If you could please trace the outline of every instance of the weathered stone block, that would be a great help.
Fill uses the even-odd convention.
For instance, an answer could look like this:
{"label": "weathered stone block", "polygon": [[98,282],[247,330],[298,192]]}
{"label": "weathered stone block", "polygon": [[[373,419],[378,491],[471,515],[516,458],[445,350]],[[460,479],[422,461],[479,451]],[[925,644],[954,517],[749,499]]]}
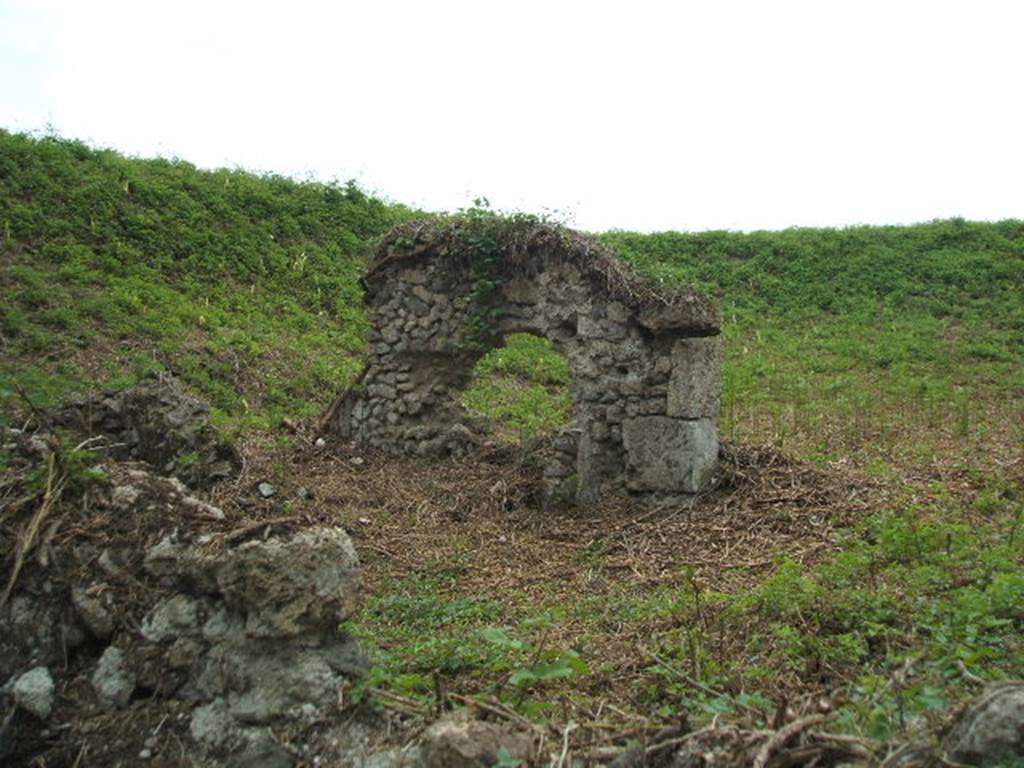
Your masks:
{"label": "weathered stone block", "polygon": [[667,396],[667,416],[688,419],[717,419],[720,403],[722,348],[720,336],[679,339],[675,344],[672,353],[672,367]]}
{"label": "weathered stone block", "polygon": [[645,415],[663,415],[666,411],[666,403],[663,397],[649,397],[638,402],[638,413]]}
{"label": "weathered stone block", "polygon": [[13,684],[12,693],[16,703],[37,717],[46,720],[51,714],[54,698],[54,683],[49,670],[45,667],[37,667],[20,676]]}
{"label": "weathered stone block", "polygon": [[539,296],[537,284],[533,281],[523,278],[517,278],[510,281],[503,286],[503,291],[506,298],[513,303],[522,304],[532,304],[536,302]]}
{"label": "weathered stone block", "polygon": [[[341,528],[308,528],[291,537],[247,542],[232,550],[210,554],[168,537],[147,552],[145,564],[148,571],[166,583],[210,594],[220,594],[225,604],[246,617],[246,631],[251,637],[290,638],[304,633],[331,630],[355,611],[361,587],[361,572],[354,546],[346,533]],[[180,596],[161,604],[146,619],[142,633],[154,642],[172,639],[197,623],[198,612],[187,596]]]}
{"label": "weathered stone block", "polygon": [[718,332],[719,322],[717,310],[708,298],[695,294],[691,294],[671,304],[654,303],[641,308],[638,314],[638,320],[641,325],[655,332],[686,332],[694,334]]}
{"label": "weathered stone block", "polygon": [[621,303],[616,301],[611,301],[607,306],[605,311],[607,317],[612,323],[620,325],[627,325],[630,319],[630,314],[628,309]]}
{"label": "weathered stone block", "polygon": [[622,436],[626,454],[628,476],[627,485],[631,490],[649,492],[673,492],[696,493],[706,486],[716,466],[719,445],[715,425],[710,419],[684,420],[661,416],[642,416],[622,422]]}
{"label": "weathered stone block", "polygon": [[197,629],[199,618],[197,602],[185,594],[178,594],[161,602],[148,613],[142,622],[141,633],[149,642],[160,643],[175,639],[182,635]]}
{"label": "weathered stone block", "polygon": [[108,708],[122,708],[128,705],[136,685],[134,673],[128,668],[125,654],[118,648],[111,646],[104,651],[97,664],[91,679],[92,686],[101,702]]}
{"label": "weathered stone block", "polygon": [[[116,628],[114,618],[104,605],[100,599],[93,591],[81,586],[74,586],[71,593],[72,600],[76,613],[89,630],[92,635],[98,639],[105,640],[111,636]],[[138,490],[131,486],[121,486],[115,489],[115,495],[124,489]]]}
{"label": "weathered stone block", "polygon": [[367,386],[367,391],[370,396],[389,400],[395,398],[395,390],[392,386],[385,384],[375,384]]}
{"label": "weathered stone block", "polygon": [[[605,334],[601,321],[586,315],[580,314],[577,319],[577,335],[585,339],[601,339]],[[590,348],[592,350],[591,354],[594,354],[594,345],[592,344]]]}
{"label": "weathered stone block", "polygon": [[604,485],[622,472],[623,464],[621,452],[609,442],[596,440],[587,429],[581,433],[578,440],[577,469],[578,484],[576,494],[577,502],[583,504],[595,502],[599,498]]}
{"label": "weathered stone block", "polygon": [[508,754],[518,766],[533,756],[533,742],[530,734],[520,731],[513,731],[497,724],[470,719],[466,712],[459,712],[447,716],[436,722],[424,733],[424,758],[421,764],[426,768],[475,768],[497,764],[502,751]]}
{"label": "weathered stone block", "polygon": [[624,396],[637,396],[642,394],[644,390],[642,382],[634,378],[621,382],[618,387],[619,393]]}

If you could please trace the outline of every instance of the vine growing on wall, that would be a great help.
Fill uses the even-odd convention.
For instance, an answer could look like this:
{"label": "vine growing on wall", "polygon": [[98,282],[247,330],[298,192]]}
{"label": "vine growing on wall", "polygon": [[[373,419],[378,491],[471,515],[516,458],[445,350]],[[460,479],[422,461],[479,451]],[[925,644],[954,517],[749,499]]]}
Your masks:
{"label": "vine growing on wall", "polygon": [[431,251],[443,254],[471,276],[472,285],[468,295],[470,309],[464,343],[467,347],[483,350],[493,347],[499,335],[498,327],[501,316],[499,299],[503,285],[519,270],[527,270],[531,257],[541,251],[558,252],[561,257],[591,262],[595,257],[609,261],[609,255],[594,248],[593,244],[557,221],[557,211],[554,216],[494,211],[486,198],[477,198],[470,207],[459,210],[456,214],[409,222],[397,228],[382,245],[366,279],[371,279],[393,260],[409,260]]}
{"label": "vine growing on wall", "polygon": [[501,312],[498,300],[502,286],[506,279],[505,260],[510,250],[515,250],[525,234],[546,221],[534,214],[516,213],[507,214],[494,211],[486,198],[477,198],[471,207],[461,210],[455,236],[458,254],[467,261],[473,277],[473,288],[469,296],[471,309],[468,325],[468,345],[481,350],[492,348],[497,336]]}

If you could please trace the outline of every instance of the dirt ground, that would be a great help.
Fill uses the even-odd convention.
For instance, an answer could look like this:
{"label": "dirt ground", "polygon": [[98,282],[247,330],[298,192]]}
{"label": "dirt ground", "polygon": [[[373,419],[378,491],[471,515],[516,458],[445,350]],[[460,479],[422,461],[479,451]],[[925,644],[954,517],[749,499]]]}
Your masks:
{"label": "dirt ground", "polygon": [[[49,515],[20,572],[16,589],[64,591],[88,579],[101,552],[112,552],[119,564],[118,575],[107,577],[119,626],[136,627],[156,596],[141,574],[143,552],[176,528],[233,542],[316,525],[343,526],[352,536],[364,566],[368,595],[397,580],[458,561],[462,592],[539,605],[569,605],[580,598],[647,593],[677,581],[685,568],[700,587],[730,593],[760,582],[783,555],[805,564],[818,563],[836,551],[842,531],[886,505],[906,489],[842,466],[818,467],[788,459],[774,450],[726,445],[715,485],[691,506],[644,507],[623,498],[611,498],[586,510],[541,508],[538,463],[515,447],[489,447],[470,460],[446,461],[395,458],[336,443],[317,444],[314,435],[297,428],[287,446],[264,436],[242,446],[243,467],[237,478],[217,485],[199,497],[225,513],[221,520],[199,509],[186,519],[168,517],[158,502],[147,513],[126,518],[111,507],[108,491],[134,466],[103,460],[109,482],[78,493],[68,488]],[[65,658],[54,714],[45,726],[5,712],[8,737],[17,743],[15,764],[39,766],[135,765],[146,750],[154,766],[181,764],[189,737],[186,706],[160,697],[159,669],[126,712],[100,712],[86,696],[87,670],[99,648],[88,644]],[[580,681],[591,709],[572,713],[576,720],[601,724],[574,736],[580,749],[609,749],[615,740],[656,726],[627,706],[650,661],[642,655],[647,626],[609,628],[602,639],[600,668]],[[26,489],[29,467],[14,466],[0,488],[0,534],[7,550],[2,573],[12,573],[14,547],[46,494]],[[422,730],[426,714],[399,697],[373,723],[375,741],[403,744]],[[571,646],[581,628],[563,621],[549,642]],[[809,700],[822,692],[796,679],[792,691]],[[601,568],[593,568],[579,553],[600,552]],[[274,494],[264,499],[258,484],[273,484]],[[289,735],[315,741],[315,733]],[[476,693],[471,687],[452,696]]]}

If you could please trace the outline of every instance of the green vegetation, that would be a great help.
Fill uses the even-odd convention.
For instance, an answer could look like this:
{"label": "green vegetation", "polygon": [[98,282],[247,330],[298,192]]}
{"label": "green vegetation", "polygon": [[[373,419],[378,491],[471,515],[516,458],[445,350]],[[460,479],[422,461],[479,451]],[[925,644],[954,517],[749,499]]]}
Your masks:
{"label": "green vegetation", "polygon": [[495,624],[500,621],[513,618],[516,612],[491,599],[457,596],[459,567],[391,582],[365,605],[358,621],[348,627],[373,656],[375,665],[362,687],[363,691],[379,686],[427,705],[437,694],[438,681],[458,679],[461,686],[484,690],[533,717],[541,717],[554,711],[547,696],[557,684],[563,685],[590,671],[586,663],[575,650],[551,646],[547,637],[555,621],[547,614],[519,619],[514,633]]}
{"label": "green vegetation", "polygon": [[[772,445],[804,460],[853,467],[887,487],[877,508],[841,535],[840,548],[805,560],[775,550],[763,569],[740,564],[727,588],[711,589],[697,566],[659,575],[655,587],[623,570],[620,537],[577,541],[563,533],[537,544],[560,548],[566,574],[588,574],[585,592],[564,593],[553,583],[526,594],[489,593],[468,576],[465,551],[380,583],[352,628],[377,662],[367,689],[384,688],[429,706],[440,678],[453,690],[492,695],[534,717],[564,716],[555,706],[604,698],[611,687],[634,712],[672,716],[682,711],[741,712],[765,720],[783,695],[834,692],[842,727],[881,738],[970,694],[966,680],[1024,677],[1024,492],[1019,481],[1024,441],[1024,221],[982,224],[953,220],[911,226],[789,230],[775,233],[609,233],[601,237],[650,277],[699,285],[720,298],[726,347],[722,432],[735,443]],[[273,428],[282,416],[313,416],[354,376],[366,334],[359,283],[373,240],[412,213],[345,185],[306,183],[230,170],[201,171],[182,161],[132,159],[59,139],[0,133],[0,421],[29,401],[40,407],[99,386],[122,386],[154,367],[172,371],[214,404],[219,422],[238,429]],[[548,341],[519,334],[482,358],[464,398],[469,411],[493,420],[499,433],[525,442],[566,422],[569,366]],[[494,233],[504,219],[482,209],[470,209],[467,250],[482,282],[476,302],[482,340],[492,326]],[[609,642],[641,637],[651,658],[609,659]]]}
{"label": "green vegetation", "polygon": [[486,198],[478,198],[471,207],[460,211],[458,235],[458,256],[468,263],[475,279],[475,288],[470,298],[473,309],[470,325],[472,343],[482,350],[489,349],[495,342],[496,311],[494,304],[501,287],[500,268],[503,255],[502,249],[510,242],[516,242],[519,233],[529,230],[541,220],[538,216],[523,213],[501,214],[492,210]]}
{"label": "green vegetation", "polygon": [[[575,708],[591,711],[611,695],[616,705],[644,717],[674,718],[682,714],[729,714],[767,726],[780,701],[827,700],[834,704],[836,728],[882,740],[920,722],[938,718],[978,689],[978,683],[1024,677],[1024,490],[1018,481],[992,480],[968,501],[936,486],[929,494],[911,486],[840,535],[838,551],[816,563],[804,564],[779,549],[766,577],[739,577],[740,588],[710,589],[705,579],[722,576],[686,565],[654,588],[617,575],[608,553],[622,542],[617,532],[579,547],[575,563],[561,561],[566,580],[587,572],[595,593],[578,593],[554,582],[529,595],[505,587],[480,587],[487,563],[471,563],[461,546],[448,555],[434,548],[419,572],[381,583],[350,628],[370,650],[376,664],[367,687],[391,691],[430,710],[441,690],[492,697],[530,717],[557,721]],[[541,538],[535,546],[557,545]],[[482,526],[493,532],[493,519]]]}
{"label": "green vegetation", "polygon": [[[366,333],[359,282],[372,241],[411,212],[369,197],[353,185],[317,184],[227,170],[205,172],[181,161],[129,159],[71,141],[0,133],[0,274],[5,300],[0,308],[0,395],[9,410],[17,390],[43,406],[100,384],[122,386],[155,367],[173,370],[213,403],[223,423],[269,425],[285,414],[309,416],[354,375]],[[720,297],[727,348],[722,427],[736,441],[771,442],[805,457],[827,460],[867,451],[867,461],[902,434],[917,434],[912,451],[925,462],[942,451],[944,434],[981,443],[1001,430],[1024,442],[1024,222],[978,224],[952,220],[908,227],[860,227],[841,230],[796,229],[772,233],[610,233],[602,237],[646,274],[665,281],[694,283]],[[564,380],[552,349],[516,336],[501,354],[521,360],[515,370],[482,367],[466,404],[493,417],[507,434],[528,436],[565,420]],[[464,246],[481,275],[478,319],[486,336],[496,239],[502,232],[540,219],[522,214],[504,218],[481,204],[465,210]]]}
{"label": "green vegetation", "polygon": [[528,334],[514,334],[508,338],[505,345],[491,351],[480,360],[474,370],[473,381],[464,394],[463,402],[469,411],[493,422],[496,430],[510,440],[525,443],[532,438],[552,431],[568,423],[571,405],[568,393],[570,381],[568,361],[548,340]]}
{"label": "green vegetation", "polygon": [[[909,509],[877,514],[848,535],[843,551],[819,567],[805,569],[792,559],[781,559],[774,574],[746,594],[728,595],[669,590],[655,602],[654,613],[681,627],[656,638],[663,657],[683,670],[700,669],[707,686],[729,691],[785,689],[788,677],[814,681],[848,692],[849,702],[840,710],[840,722],[876,738],[891,737],[912,718],[946,708],[963,697],[966,674],[992,681],[1018,677],[1024,672],[1024,647],[1019,640],[1024,623],[1024,545],[1019,534],[1024,508],[1017,490],[1005,496],[993,492],[983,524],[968,510],[954,508],[938,519],[921,520]],[[665,681],[651,688],[652,704],[671,710],[677,697],[693,698],[692,685],[664,666],[655,669]],[[697,697],[696,704],[713,712],[735,708],[735,697]],[[913,675],[894,687],[893,671],[913,668]]]}
{"label": "green vegetation", "polygon": [[[487,198],[476,198],[470,207],[461,209],[455,214],[437,214],[428,221],[416,221],[406,228],[398,228],[388,237],[387,246],[394,254],[414,253],[425,245],[425,241],[445,253],[445,259],[472,274],[473,286],[468,297],[470,310],[466,337],[462,343],[468,348],[482,353],[490,349],[500,340],[496,323],[499,310],[496,303],[503,281],[508,278],[510,263],[529,248],[531,237],[535,235],[539,226],[549,223],[545,217],[519,212],[504,213],[493,210]],[[566,237],[570,230],[561,230]]]}
{"label": "green vegetation", "polygon": [[172,370],[213,403],[220,418],[241,426],[273,424],[282,415],[312,415],[355,373],[367,330],[358,282],[371,241],[410,213],[370,197],[351,184],[316,184],[231,170],[201,171],[183,161],[131,159],[59,138],[38,139],[0,131],[0,281],[5,299],[0,307],[0,392],[10,410],[12,393],[19,391],[40,407],[102,384],[122,387],[152,368]]}
{"label": "green vegetation", "polygon": [[[727,354],[723,386],[723,432],[738,441],[770,442],[807,458],[836,459],[865,451],[870,458],[896,447],[928,461],[943,449],[947,435],[981,444],[997,432],[1011,430],[1010,441],[1024,443],[1024,221],[983,224],[950,220],[905,227],[857,227],[840,230],[803,229],[745,234],[723,232],[653,234],[609,233],[602,238],[645,273],[662,280],[696,284],[721,300]],[[911,432],[915,445],[893,445]]]}

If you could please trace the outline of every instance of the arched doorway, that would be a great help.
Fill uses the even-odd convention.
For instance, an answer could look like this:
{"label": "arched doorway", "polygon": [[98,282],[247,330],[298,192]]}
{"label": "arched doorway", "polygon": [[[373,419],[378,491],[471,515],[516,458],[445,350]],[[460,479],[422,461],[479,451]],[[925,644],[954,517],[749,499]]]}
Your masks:
{"label": "arched doorway", "polygon": [[366,304],[372,329],[364,374],[342,397],[331,414],[331,428],[358,443],[397,453],[440,456],[471,451],[476,442],[460,396],[478,359],[511,334],[526,333],[546,338],[567,359],[571,381],[571,422],[555,440],[557,451],[544,475],[571,479],[574,500],[585,504],[608,491],[663,499],[697,493],[707,484],[718,460],[716,421],[719,400],[721,355],[717,315],[709,300],[694,292],[670,290],[645,280],[607,249],[581,234],[528,219],[467,220],[456,217],[413,222],[397,228],[384,240],[364,281]]}

